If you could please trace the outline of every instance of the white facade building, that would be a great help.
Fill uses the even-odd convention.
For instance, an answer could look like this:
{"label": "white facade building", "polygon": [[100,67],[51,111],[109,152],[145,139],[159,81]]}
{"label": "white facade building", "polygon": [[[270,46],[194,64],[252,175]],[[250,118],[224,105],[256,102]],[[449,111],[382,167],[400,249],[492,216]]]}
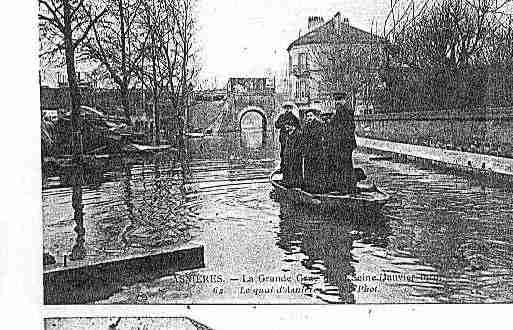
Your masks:
{"label": "white facade building", "polygon": [[[288,97],[297,105],[301,112],[308,108],[314,108],[324,112],[331,112],[333,108],[330,95],[335,91],[333,86],[329,87],[323,82],[322,74],[320,65],[322,54],[319,47],[325,47],[329,40],[334,40],[331,36],[333,35],[333,31],[337,31],[337,37],[338,47],[351,44],[351,47],[357,47],[368,53],[376,49],[371,47],[375,46],[377,41],[381,42],[380,38],[370,33],[349,25],[349,20],[346,18],[342,18],[340,13],[338,13],[326,23],[322,17],[312,16],[308,18],[308,31],[290,44],[287,49],[288,53]],[[354,104],[359,105],[358,96],[355,96]],[[350,95],[352,95],[351,91],[345,91]]]}

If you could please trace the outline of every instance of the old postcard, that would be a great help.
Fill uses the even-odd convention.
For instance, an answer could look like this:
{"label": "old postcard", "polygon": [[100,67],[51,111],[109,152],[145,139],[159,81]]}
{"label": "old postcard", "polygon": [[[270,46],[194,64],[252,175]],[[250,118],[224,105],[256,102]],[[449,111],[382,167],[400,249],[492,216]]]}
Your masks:
{"label": "old postcard", "polygon": [[[42,192],[43,297],[45,305],[80,304],[317,304],[496,303],[513,301],[513,1],[469,0],[256,1],[244,0],[38,0]],[[70,319],[46,320],[46,329],[66,329]],[[116,318],[108,322],[132,322]]]}

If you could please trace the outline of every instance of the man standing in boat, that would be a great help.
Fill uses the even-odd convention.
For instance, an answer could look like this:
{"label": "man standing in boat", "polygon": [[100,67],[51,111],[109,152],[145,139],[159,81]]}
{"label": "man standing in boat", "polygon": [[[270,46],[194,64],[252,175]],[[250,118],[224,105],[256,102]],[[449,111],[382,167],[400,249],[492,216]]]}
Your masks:
{"label": "man standing in boat", "polygon": [[298,128],[300,127],[299,120],[292,112],[293,106],[290,104],[284,104],[282,107],[284,111],[278,118],[275,123],[275,127],[280,130],[279,136],[280,148],[280,170],[283,171],[283,155],[285,147],[286,139],[288,133],[285,127],[286,124]]}
{"label": "man standing in boat", "polygon": [[325,138],[325,125],[322,120],[318,117],[317,110],[313,109],[308,109],[305,114],[305,123],[302,134],[303,144],[304,174],[304,187],[306,191],[313,193],[321,193],[325,192],[326,185],[325,184],[326,157],[324,148]]}
{"label": "man standing in boat", "polygon": [[354,175],[354,171],[352,157],[353,150],[356,149],[354,114],[352,107],[348,103],[347,94],[343,92],[337,92],[333,94],[335,106],[335,113],[327,124],[327,140],[326,147],[327,165],[329,173],[328,186],[329,190],[343,193],[354,192],[356,189],[356,181]]}
{"label": "man standing in boat", "polygon": [[299,127],[286,123],[283,129],[286,133],[283,150],[282,163],[283,182],[286,187],[291,188],[302,188],[303,184],[303,164],[302,160],[303,154],[302,137],[302,133]]}

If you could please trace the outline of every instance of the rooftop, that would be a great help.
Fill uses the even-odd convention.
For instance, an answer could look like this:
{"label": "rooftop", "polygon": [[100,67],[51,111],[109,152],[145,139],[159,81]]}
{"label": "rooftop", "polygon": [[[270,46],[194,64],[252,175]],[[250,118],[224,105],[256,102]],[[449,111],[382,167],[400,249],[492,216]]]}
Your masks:
{"label": "rooftop", "polygon": [[355,42],[362,43],[369,43],[376,42],[376,40],[382,40],[382,38],[376,35],[350,25],[346,20],[342,21],[340,12],[337,12],[334,17],[322,25],[314,29],[295,40],[288,46],[287,51],[296,46],[322,43],[326,41],[326,36],[332,35],[333,30],[336,26],[340,26],[340,42],[345,43]]}

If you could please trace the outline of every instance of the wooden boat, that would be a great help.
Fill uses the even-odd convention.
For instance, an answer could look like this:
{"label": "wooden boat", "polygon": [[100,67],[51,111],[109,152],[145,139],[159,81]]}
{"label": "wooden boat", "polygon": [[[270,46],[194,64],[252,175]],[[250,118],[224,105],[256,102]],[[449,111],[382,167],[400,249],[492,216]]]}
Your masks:
{"label": "wooden boat", "polygon": [[343,209],[355,212],[378,212],[387,202],[390,198],[389,194],[380,191],[375,185],[371,184],[358,183],[357,186],[358,191],[354,193],[342,194],[335,192],[324,194],[316,194],[310,193],[299,188],[288,188],[281,184],[282,176],[277,170],[270,174],[270,181],[275,190],[276,194],[281,197],[284,197],[293,202],[318,207],[324,209]]}

